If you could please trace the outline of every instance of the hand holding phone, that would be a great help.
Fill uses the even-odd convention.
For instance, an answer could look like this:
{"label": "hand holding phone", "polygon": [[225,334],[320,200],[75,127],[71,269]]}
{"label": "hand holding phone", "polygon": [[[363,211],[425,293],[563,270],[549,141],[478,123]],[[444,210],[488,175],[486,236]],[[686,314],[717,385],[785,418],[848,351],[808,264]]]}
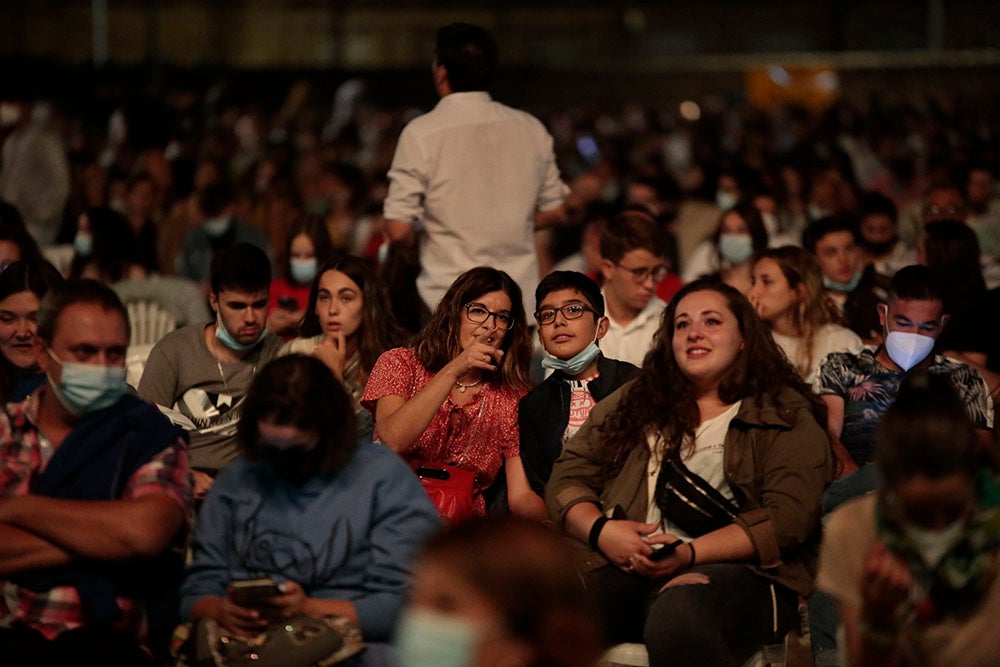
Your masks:
{"label": "hand holding phone", "polygon": [[256,609],[267,608],[269,599],[282,594],[281,586],[269,577],[252,579],[238,580],[232,581],[229,588],[229,595],[233,602],[242,607]]}
{"label": "hand holding phone", "polygon": [[676,552],[677,548],[685,543],[683,540],[677,540],[669,544],[665,544],[660,548],[655,550],[646,557],[653,562],[657,562],[665,559]]}

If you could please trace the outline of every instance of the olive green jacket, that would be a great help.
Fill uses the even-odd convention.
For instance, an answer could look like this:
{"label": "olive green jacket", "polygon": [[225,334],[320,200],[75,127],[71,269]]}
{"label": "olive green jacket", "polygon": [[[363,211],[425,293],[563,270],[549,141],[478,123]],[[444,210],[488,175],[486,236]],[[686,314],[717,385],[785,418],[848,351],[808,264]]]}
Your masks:
{"label": "olive green jacket", "polygon": [[[751,569],[788,587],[805,596],[812,594],[821,534],[821,496],[833,473],[833,460],[825,429],[814,419],[809,402],[797,392],[785,388],[779,396],[778,405],[767,396],[762,396],[759,408],[754,398],[744,399],[726,434],[724,463],[726,480],[747,498],[735,522],[746,532],[755,549]],[[604,480],[599,457],[601,440],[600,427],[628,390],[630,382],[596,406],[556,462],[545,494],[548,511],[559,526],[570,508],[581,502],[595,503],[606,512],[621,505],[630,520],[645,522],[648,509],[647,474],[650,451],[644,442],[632,450],[616,478]],[[578,540],[585,572],[607,564],[607,559]]]}

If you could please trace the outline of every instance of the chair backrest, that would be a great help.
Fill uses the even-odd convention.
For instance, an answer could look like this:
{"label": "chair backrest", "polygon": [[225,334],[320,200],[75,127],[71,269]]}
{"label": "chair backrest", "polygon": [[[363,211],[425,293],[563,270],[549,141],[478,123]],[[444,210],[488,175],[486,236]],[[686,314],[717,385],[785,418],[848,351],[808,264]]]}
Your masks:
{"label": "chair backrest", "polygon": [[162,337],[176,328],[176,318],[154,301],[143,300],[131,301],[126,304],[131,326],[130,346],[151,345],[159,341]]}
{"label": "chair backrest", "polygon": [[154,345],[150,343],[145,344],[130,345],[126,352],[126,380],[127,384],[137,389],[143,372],[146,361]]}

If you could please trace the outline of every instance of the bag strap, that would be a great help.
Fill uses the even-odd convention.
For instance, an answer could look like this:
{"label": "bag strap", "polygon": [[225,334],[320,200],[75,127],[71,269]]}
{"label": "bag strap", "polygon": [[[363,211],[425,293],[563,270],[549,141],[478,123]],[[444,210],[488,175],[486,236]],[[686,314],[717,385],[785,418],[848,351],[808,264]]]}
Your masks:
{"label": "bag strap", "polygon": [[655,487],[655,498],[658,506],[664,511],[668,496],[672,496],[703,515],[720,523],[727,523],[735,520],[740,509],[703,478],[688,469],[683,462],[674,458],[663,460]]}

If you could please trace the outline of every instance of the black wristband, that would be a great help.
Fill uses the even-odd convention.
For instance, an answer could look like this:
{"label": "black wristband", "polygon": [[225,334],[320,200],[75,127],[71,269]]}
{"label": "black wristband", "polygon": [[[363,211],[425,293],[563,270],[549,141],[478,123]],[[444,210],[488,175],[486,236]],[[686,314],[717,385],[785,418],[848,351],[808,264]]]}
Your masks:
{"label": "black wristband", "polygon": [[687,567],[690,568],[694,566],[696,557],[695,553],[695,549],[692,542],[687,542],[690,549],[691,554],[690,555],[690,559]]}
{"label": "black wristband", "polygon": [[605,525],[609,521],[608,517],[602,515],[595,521],[590,530],[588,538],[588,543],[594,551],[600,552],[598,541],[600,534]]}

